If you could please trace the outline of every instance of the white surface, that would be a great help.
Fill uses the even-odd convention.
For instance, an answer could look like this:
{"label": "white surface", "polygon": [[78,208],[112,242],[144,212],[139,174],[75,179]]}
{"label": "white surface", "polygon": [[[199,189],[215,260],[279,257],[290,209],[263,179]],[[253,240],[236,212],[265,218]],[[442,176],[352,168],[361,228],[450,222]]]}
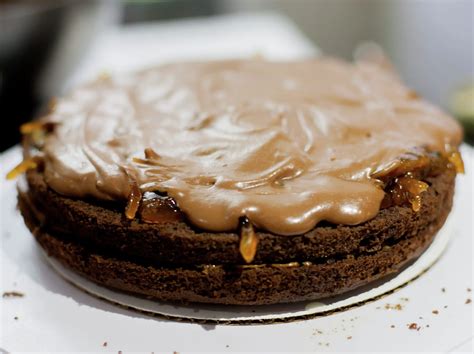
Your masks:
{"label": "white surface", "polygon": [[92,51],[83,61],[79,69],[73,76],[66,86],[68,88],[79,82],[93,78],[100,72],[112,73],[138,69],[159,63],[180,60],[190,60],[217,59],[255,56],[260,55],[270,59],[281,60],[315,56],[319,52],[287,18],[271,13],[265,14],[245,14],[220,16],[209,19],[188,19],[176,21],[147,24],[130,25],[111,29],[105,33],[99,34]]}
{"label": "white surface", "polygon": [[[274,325],[224,326],[202,325],[161,320],[120,308],[92,297],[68,284],[47,265],[14,207],[14,183],[4,181],[2,176],[12,167],[5,164],[19,151],[9,151],[0,158],[0,238],[1,292],[16,290],[26,294],[23,298],[0,298],[0,349],[11,351],[79,351],[96,352],[121,350],[124,354],[133,351],[160,352],[225,351],[336,351],[340,352],[397,351],[472,351],[472,304],[466,306],[465,301],[473,295],[465,289],[472,288],[473,182],[473,149],[464,149],[468,175],[458,177],[455,211],[463,221],[457,225],[452,239],[441,259],[424,275],[400,290],[380,300],[346,311],[310,320]],[[98,41],[102,47],[91,54],[73,80],[80,81],[99,69],[125,70],[153,62],[184,57],[213,56],[244,55],[259,51],[270,57],[295,57],[308,55],[313,50],[283,18],[270,16],[253,16],[242,22],[228,18],[209,23],[188,21],[189,26],[169,24],[107,34]],[[390,310],[383,308],[387,304],[402,304],[403,310]],[[423,327],[419,331],[408,329],[406,325],[414,321]],[[148,48],[146,41],[156,43],[156,47]],[[432,313],[436,308],[438,315]]]}

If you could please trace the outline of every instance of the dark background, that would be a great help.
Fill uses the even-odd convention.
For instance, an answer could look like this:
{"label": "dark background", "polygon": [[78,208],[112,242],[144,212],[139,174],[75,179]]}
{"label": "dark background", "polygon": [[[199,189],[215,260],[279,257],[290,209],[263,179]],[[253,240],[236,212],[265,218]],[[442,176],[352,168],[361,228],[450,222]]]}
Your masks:
{"label": "dark background", "polygon": [[[0,106],[1,128],[0,151],[19,142],[18,126],[22,123],[28,121],[41,113],[50,97],[61,94],[62,83],[80,63],[81,58],[87,53],[89,43],[102,29],[112,25],[126,26],[153,21],[168,21],[179,18],[212,16],[224,13],[277,11],[289,17],[325,53],[350,58],[357,43],[368,40],[373,40],[381,44],[406,82],[425,97],[451,111],[467,122],[473,122],[472,93],[474,71],[473,26],[474,2],[469,0],[395,0],[391,1],[375,0],[152,0],[144,1],[80,0],[0,0]],[[464,92],[462,99],[452,99],[458,92]],[[468,135],[472,133],[472,128],[466,123]]]}

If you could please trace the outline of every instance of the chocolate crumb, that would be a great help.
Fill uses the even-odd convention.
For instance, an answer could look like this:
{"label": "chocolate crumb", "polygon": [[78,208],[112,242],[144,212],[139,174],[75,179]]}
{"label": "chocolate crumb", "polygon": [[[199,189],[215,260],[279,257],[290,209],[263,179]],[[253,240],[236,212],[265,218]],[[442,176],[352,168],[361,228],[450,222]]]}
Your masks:
{"label": "chocolate crumb", "polygon": [[442,287],[444,288],[441,288],[441,290],[444,294],[446,292],[446,288]]}
{"label": "chocolate crumb", "polygon": [[403,308],[401,304],[395,304],[393,305],[388,303],[386,304],[385,304],[384,308],[388,310],[394,310],[401,311]]}
{"label": "chocolate crumb", "polygon": [[467,288],[467,292],[471,292],[472,291],[471,288]]}
{"label": "chocolate crumb", "polygon": [[415,330],[419,331],[420,327],[416,324],[418,323],[410,323],[412,324],[408,324],[408,328],[411,330]]}
{"label": "chocolate crumb", "polygon": [[395,328],[395,324],[394,326],[393,324],[389,327],[394,328]]}
{"label": "chocolate crumb", "polygon": [[3,298],[12,297],[24,297],[24,294],[20,292],[16,291],[9,291],[7,292],[3,292],[2,296]]}
{"label": "chocolate crumb", "polygon": [[352,339],[352,336],[348,336],[347,339],[350,340]]}
{"label": "chocolate crumb", "polygon": [[104,342],[103,345],[103,347],[106,347],[108,343],[106,342]]}
{"label": "chocolate crumb", "polygon": [[467,300],[466,298],[465,304],[469,304],[473,301],[469,298]]}
{"label": "chocolate crumb", "polygon": [[18,320],[18,317],[16,316],[15,315],[14,320]]}
{"label": "chocolate crumb", "polygon": [[439,312],[438,310],[433,310],[432,313],[436,315],[440,313]]}
{"label": "chocolate crumb", "polygon": [[428,328],[431,326],[428,324],[425,326]]}

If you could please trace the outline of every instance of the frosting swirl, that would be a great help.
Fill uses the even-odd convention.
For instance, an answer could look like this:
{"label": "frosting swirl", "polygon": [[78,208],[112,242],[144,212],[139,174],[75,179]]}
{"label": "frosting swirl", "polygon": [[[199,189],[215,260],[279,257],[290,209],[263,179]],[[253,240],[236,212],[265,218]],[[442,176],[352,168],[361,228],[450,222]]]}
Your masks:
{"label": "frosting swirl", "polygon": [[214,231],[236,230],[240,217],[245,216],[256,226],[278,234],[287,235],[305,233],[323,219],[338,224],[355,225],[370,219],[378,213],[385,192],[371,174],[392,168],[403,154],[413,148],[422,146],[434,151],[444,151],[447,145],[458,146],[462,133],[459,124],[436,108],[420,99],[399,82],[394,73],[368,63],[348,63],[328,58],[296,62],[269,62],[261,60],[241,60],[169,64],[132,74],[98,80],[81,87],[59,100],[47,120],[59,123],[54,132],[47,137],[44,147],[46,183],[57,192],[72,197],[92,197],[105,200],[125,200],[130,192],[130,177],[137,182],[142,192],[151,191],[167,192],[192,223],[201,228]]}

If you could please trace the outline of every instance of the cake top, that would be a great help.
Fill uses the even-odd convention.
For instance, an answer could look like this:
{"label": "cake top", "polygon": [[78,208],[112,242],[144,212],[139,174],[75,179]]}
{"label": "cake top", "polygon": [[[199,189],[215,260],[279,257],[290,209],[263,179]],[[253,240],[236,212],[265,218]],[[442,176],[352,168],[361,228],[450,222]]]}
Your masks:
{"label": "cake top", "polygon": [[245,217],[255,226],[278,234],[289,235],[304,233],[323,220],[338,224],[355,225],[373,218],[378,212],[385,193],[378,178],[402,164],[402,157],[420,147],[443,153],[460,143],[462,134],[456,122],[406,88],[391,71],[366,63],[351,63],[326,58],[299,62],[269,62],[261,60],[241,60],[168,64],[129,75],[101,79],[81,87],[59,101],[45,120],[59,123],[47,138],[43,148],[45,181],[57,192],[70,197],[91,197],[103,200],[127,200],[137,186],[140,193],[153,192],[165,193],[174,200],[191,223],[206,230],[225,231],[237,229],[240,218]]}

